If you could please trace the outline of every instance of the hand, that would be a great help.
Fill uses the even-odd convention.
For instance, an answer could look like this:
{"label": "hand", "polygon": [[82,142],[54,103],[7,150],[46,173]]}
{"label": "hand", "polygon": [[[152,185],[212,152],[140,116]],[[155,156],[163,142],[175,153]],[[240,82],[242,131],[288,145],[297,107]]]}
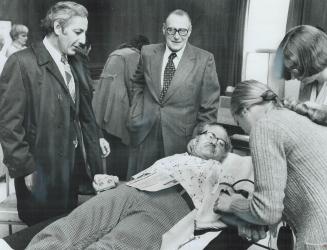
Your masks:
{"label": "hand", "polygon": [[99,140],[100,146],[102,153],[102,157],[105,158],[110,154],[110,146],[107,140],[103,138],[100,138]]}
{"label": "hand", "polygon": [[230,188],[231,189],[227,188],[228,189],[222,189],[219,196],[214,205],[214,207],[213,209],[215,213],[231,213],[231,206],[232,202],[236,199],[247,199],[242,196],[242,195],[234,193],[234,191]]}
{"label": "hand", "polygon": [[187,145],[187,151],[189,154],[194,155],[194,151],[196,143],[195,139],[191,139]]}
{"label": "hand", "polygon": [[239,226],[238,227],[238,232],[239,236],[240,236],[247,239],[248,240],[254,242],[256,242],[262,239],[266,238],[267,234],[266,233],[267,226],[251,224],[249,223],[245,225],[244,224]]}
{"label": "hand", "polygon": [[32,191],[32,189],[34,185],[34,180],[35,174],[33,173],[24,177],[25,183],[26,186],[29,191]]}
{"label": "hand", "polygon": [[322,105],[316,103],[311,101],[306,101],[308,102],[304,102],[305,105],[310,108],[315,109],[322,109]]}
{"label": "hand", "polygon": [[219,195],[219,196],[214,205],[214,207],[213,209],[215,213],[221,213],[219,212],[226,213],[230,213],[230,208],[232,201],[232,196],[229,194],[228,194],[224,192],[226,191],[222,190]]}

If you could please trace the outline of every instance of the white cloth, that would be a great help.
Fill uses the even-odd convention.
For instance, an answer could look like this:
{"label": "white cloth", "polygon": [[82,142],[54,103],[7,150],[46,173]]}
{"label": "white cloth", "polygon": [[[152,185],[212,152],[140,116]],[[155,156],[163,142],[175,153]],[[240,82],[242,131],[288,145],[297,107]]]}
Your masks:
{"label": "white cloth", "polygon": [[94,179],[92,185],[98,194],[99,193],[101,192],[109,189],[114,188],[118,185],[119,181],[119,178],[116,176],[104,174],[96,174],[94,177]]}
{"label": "white cloth", "polygon": [[[212,228],[217,229],[226,227],[226,225],[218,219],[222,216],[213,212],[213,206],[220,192],[223,187],[222,183],[232,184],[240,180],[253,180],[253,170],[251,157],[242,157],[232,153],[229,154],[222,164],[221,172],[212,172],[203,185],[204,195],[201,203],[198,209],[193,210],[180,221],[176,225],[163,235],[161,250],[175,250],[179,249],[188,250],[199,250],[203,249],[215,238],[219,235],[220,231],[213,232],[208,232],[199,236],[194,236],[194,230],[197,229]],[[254,187],[251,182],[243,181],[245,182],[240,182],[237,188],[245,190],[252,194]]]}
{"label": "white cloth", "polygon": [[181,184],[191,198],[196,208],[199,208],[203,199],[206,187],[204,184],[208,183],[207,179],[212,175],[212,171],[218,176],[220,175],[216,173],[221,172],[221,163],[214,160],[205,160],[185,153],[183,154],[176,154],[172,156],[166,157],[156,162],[149,168],[133,176],[133,180],[126,183],[129,186],[145,191],[151,191],[153,192],[165,189],[173,186],[177,184]]}

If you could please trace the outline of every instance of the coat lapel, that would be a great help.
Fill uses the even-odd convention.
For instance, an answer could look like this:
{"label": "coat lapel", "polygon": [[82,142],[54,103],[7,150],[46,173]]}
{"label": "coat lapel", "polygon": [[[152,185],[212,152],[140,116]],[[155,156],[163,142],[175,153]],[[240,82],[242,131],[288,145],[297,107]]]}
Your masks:
{"label": "coat lapel", "polygon": [[163,57],[165,50],[165,46],[164,44],[160,44],[154,51],[150,65],[151,69],[152,82],[153,83],[149,84],[149,88],[153,95],[159,103],[159,97],[161,89],[161,73]]}
{"label": "coat lapel", "polygon": [[195,57],[194,53],[190,45],[188,44],[187,44],[181,59],[179,63],[173,78],[166,94],[163,101],[164,103],[175,93],[178,88],[182,86],[181,83],[185,82],[185,78],[189,75],[193,68]]}
{"label": "coat lapel", "polygon": [[40,43],[34,44],[32,46],[33,51],[34,50],[39,66],[44,65],[50,73],[51,73],[61,86],[66,94],[70,97],[70,103],[73,109],[75,110],[75,104],[70,96],[70,94],[66,84],[63,77],[60,72],[58,67],[48,51],[45,47],[41,41]]}

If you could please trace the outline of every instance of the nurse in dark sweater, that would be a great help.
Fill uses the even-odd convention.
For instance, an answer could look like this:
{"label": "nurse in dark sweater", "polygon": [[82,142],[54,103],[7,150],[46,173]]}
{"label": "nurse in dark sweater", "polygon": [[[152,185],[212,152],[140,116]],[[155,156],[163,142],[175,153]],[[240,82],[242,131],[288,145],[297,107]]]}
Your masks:
{"label": "nurse in dark sweater", "polygon": [[326,111],[312,109],[303,104],[295,105],[289,102],[285,107],[275,94],[271,91],[267,85],[252,80],[239,83],[236,87],[231,100],[231,111],[239,125],[250,135],[250,145],[254,168],[255,186],[253,196],[247,199],[237,194],[229,195],[223,192],[216,202],[214,210],[218,212],[231,213],[251,223],[264,225],[268,224],[272,228],[283,219],[291,226],[296,237],[296,249],[324,249],[327,245],[327,181],[327,119]]}

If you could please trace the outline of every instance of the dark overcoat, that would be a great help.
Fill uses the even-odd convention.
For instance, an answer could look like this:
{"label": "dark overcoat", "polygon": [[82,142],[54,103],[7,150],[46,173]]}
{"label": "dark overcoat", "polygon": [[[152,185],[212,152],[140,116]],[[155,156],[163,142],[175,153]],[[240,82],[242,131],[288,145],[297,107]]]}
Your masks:
{"label": "dark overcoat", "polygon": [[32,191],[35,199],[46,206],[53,206],[53,199],[60,197],[60,201],[55,201],[56,206],[66,206],[71,191],[75,152],[73,140],[77,138],[81,146],[84,142],[88,167],[87,171],[90,177],[101,172],[101,157],[99,143],[99,131],[96,124],[91,104],[92,98],[92,91],[88,69],[82,57],[74,56],[69,59],[76,86],[76,99],[75,104],[70,96],[69,91],[59,70],[43,43],[33,44],[30,48],[18,52],[9,57],[0,79],[0,140],[4,153],[4,162],[8,168],[11,178],[23,177],[35,172],[35,184]]}

